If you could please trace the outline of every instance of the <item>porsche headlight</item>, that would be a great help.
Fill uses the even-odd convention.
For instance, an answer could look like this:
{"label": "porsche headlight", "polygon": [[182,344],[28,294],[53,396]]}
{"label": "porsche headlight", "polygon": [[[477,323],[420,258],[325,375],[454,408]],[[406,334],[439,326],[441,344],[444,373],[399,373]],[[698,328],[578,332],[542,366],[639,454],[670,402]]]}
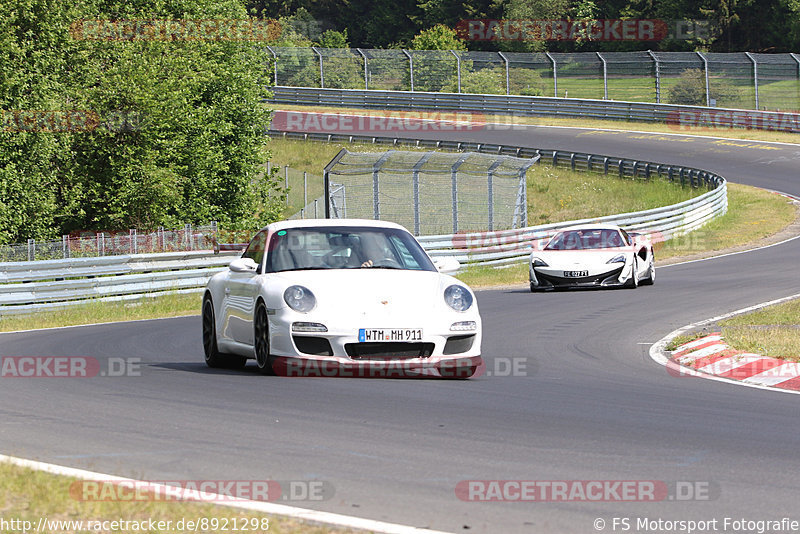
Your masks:
{"label": "porsche headlight", "polygon": [[286,289],[283,296],[285,301],[289,307],[296,311],[305,313],[311,310],[315,307],[316,301],[315,297],[309,289],[299,285],[293,285]]}
{"label": "porsche headlight", "polygon": [[463,312],[469,309],[473,302],[472,294],[465,287],[458,285],[452,285],[447,287],[444,293],[444,299],[448,306],[457,311]]}
{"label": "porsche headlight", "polygon": [[618,255],[609,260],[607,263],[625,263],[626,259],[624,254],[618,254]]}
{"label": "porsche headlight", "polygon": [[545,261],[539,258],[533,258],[531,263],[533,267],[547,267],[548,265]]}

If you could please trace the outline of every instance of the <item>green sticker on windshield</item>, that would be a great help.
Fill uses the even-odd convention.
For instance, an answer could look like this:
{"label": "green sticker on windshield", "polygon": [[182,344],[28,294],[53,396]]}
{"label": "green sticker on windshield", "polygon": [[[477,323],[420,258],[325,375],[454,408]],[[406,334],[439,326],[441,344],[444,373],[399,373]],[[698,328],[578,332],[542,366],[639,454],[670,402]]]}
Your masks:
{"label": "green sticker on windshield", "polygon": [[282,230],[278,232],[277,233],[278,236],[283,236],[287,234],[287,231],[283,230]]}

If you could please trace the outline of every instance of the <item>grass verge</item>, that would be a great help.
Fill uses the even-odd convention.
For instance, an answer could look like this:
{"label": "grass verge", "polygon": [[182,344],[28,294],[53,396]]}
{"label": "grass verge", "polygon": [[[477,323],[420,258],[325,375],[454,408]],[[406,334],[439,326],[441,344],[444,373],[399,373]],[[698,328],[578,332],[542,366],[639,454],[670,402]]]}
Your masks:
{"label": "grass verge", "polygon": [[721,332],[726,343],[735,349],[800,363],[800,299],[784,303],[771,306],[755,312],[728,319],[720,322]]}
{"label": "grass verge", "polygon": [[[238,526],[244,525],[255,528],[237,529],[258,533],[264,532],[294,534],[304,533],[321,534],[331,532],[352,532],[356,531],[310,524],[297,520],[243,511],[235,508],[204,503],[171,501],[80,501],[70,494],[71,485],[79,480],[70,477],[54,475],[0,461],[0,492],[2,504],[1,512],[4,521],[20,520],[8,532],[34,531],[43,517],[51,525],[40,532],[181,532],[190,531],[216,533],[226,530],[219,527],[227,522],[229,532],[234,520]],[[145,526],[136,529],[132,522],[117,529],[92,528],[88,521],[119,521],[138,522]],[[208,528],[176,528],[180,521],[197,521],[203,518],[209,520]],[[171,528],[149,529],[149,520],[170,522]],[[83,521],[83,526],[62,524],[58,526],[56,521]],[[31,521],[32,528],[22,529],[23,521]],[[215,519],[217,528],[211,528]],[[268,525],[261,523],[266,518]]]}
{"label": "grass verge", "polygon": [[162,295],[144,298],[133,301],[91,301],[87,303],[56,310],[40,311],[32,314],[0,316],[0,332],[37,329],[97,323],[128,321],[199,314],[201,303],[201,293],[166,293]]}

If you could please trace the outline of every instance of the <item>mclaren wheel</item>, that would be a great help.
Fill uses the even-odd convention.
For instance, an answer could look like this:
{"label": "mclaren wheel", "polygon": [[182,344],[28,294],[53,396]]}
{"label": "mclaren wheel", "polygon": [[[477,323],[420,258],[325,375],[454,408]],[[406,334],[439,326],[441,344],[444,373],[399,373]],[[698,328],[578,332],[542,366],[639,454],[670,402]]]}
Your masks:
{"label": "mclaren wheel", "polygon": [[638,287],[639,283],[638,266],[638,256],[634,255],[632,267],[632,272],[631,276],[628,281],[626,281],[625,287],[633,289]]}
{"label": "mclaren wheel", "polygon": [[213,303],[210,296],[206,296],[203,301],[202,314],[202,333],[205,361],[207,365],[212,368],[242,368],[246,363],[247,359],[239,356],[222,353],[218,350],[216,334],[215,317]]}

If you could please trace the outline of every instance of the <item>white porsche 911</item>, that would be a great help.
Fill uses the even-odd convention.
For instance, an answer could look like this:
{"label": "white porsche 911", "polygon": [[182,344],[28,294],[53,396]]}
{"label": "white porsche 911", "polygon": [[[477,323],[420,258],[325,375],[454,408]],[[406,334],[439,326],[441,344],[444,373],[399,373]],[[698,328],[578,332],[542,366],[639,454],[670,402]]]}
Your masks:
{"label": "white porsche 911", "polygon": [[253,358],[260,372],[294,376],[412,376],[416,373],[468,379],[481,364],[481,320],[472,290],[446,272],[455,272],[460,265],[453,257],[434,262],[411,234],[400,225],[381,221],[345,219],[274,222],[257,233],[241,257],[232,261],[228,269],[213,276],[207,285],[202,304],[202,329],[205,360],[210,367],[240,367]]}
{"label": "white porsche 911", "polygon": [[567,287],[600,287],[619,286],[635,288],[639,285],[652,285],[656,279],[653,248],[648,238],[636,233],[629,233],[617,226],[596,224],[566,228],[555,234],[541,250],[534,250],[531,254],[529,264],[530,291],[535,291]]}

